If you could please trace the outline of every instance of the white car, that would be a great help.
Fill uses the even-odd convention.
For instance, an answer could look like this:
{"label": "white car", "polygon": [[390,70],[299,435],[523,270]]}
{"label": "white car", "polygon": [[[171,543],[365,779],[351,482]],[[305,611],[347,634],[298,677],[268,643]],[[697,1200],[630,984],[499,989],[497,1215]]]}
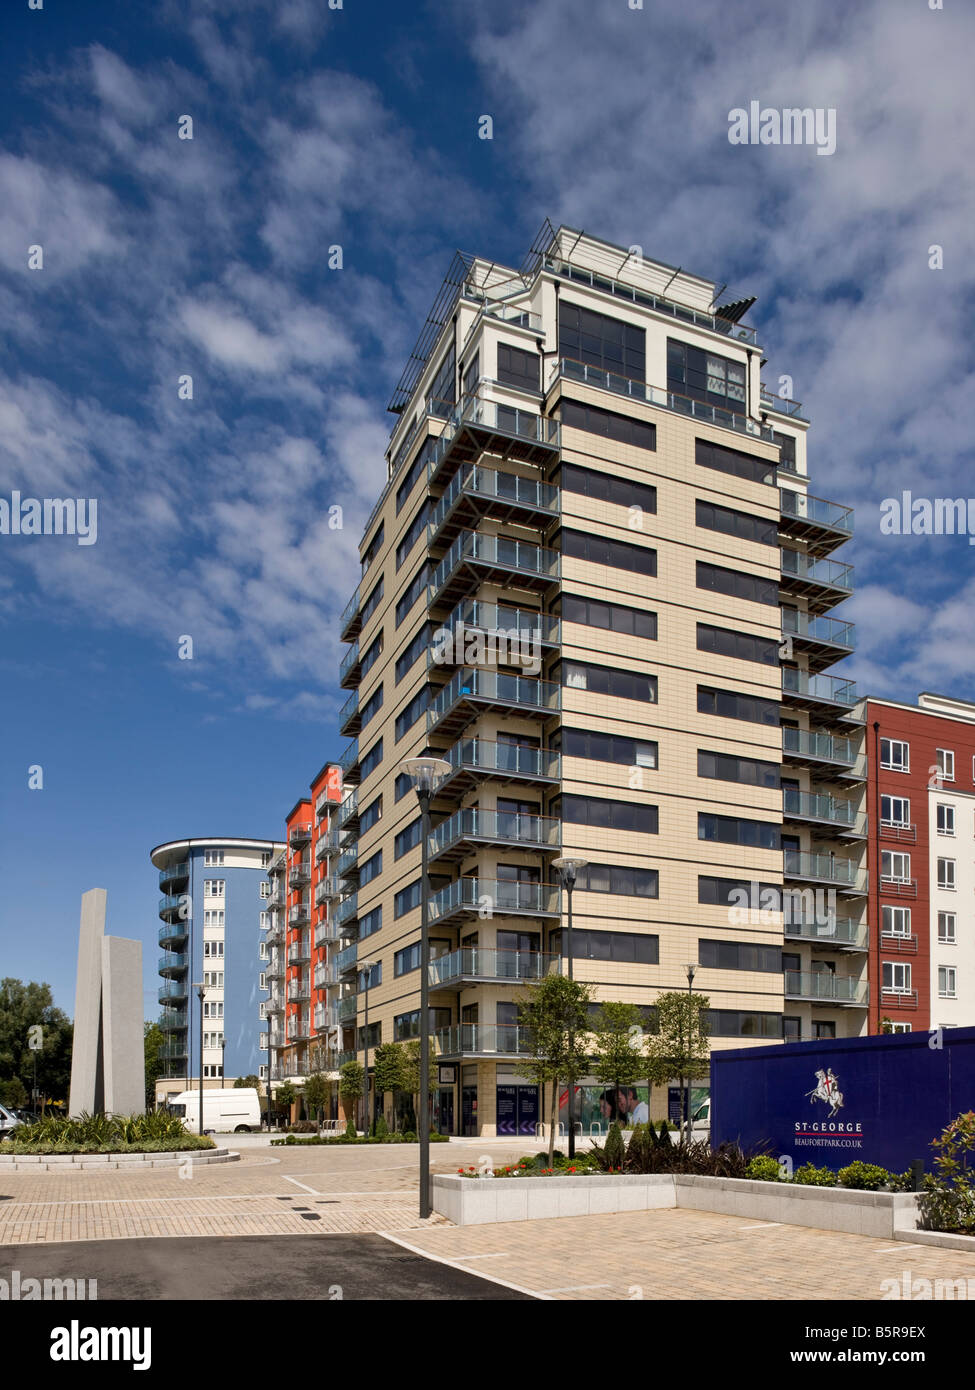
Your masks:
{"label": "white car", "polygon": [[0,1139],[6,1138],[11,1132],[22,1124],[22,1121],[6,1107],[0,1104]]}

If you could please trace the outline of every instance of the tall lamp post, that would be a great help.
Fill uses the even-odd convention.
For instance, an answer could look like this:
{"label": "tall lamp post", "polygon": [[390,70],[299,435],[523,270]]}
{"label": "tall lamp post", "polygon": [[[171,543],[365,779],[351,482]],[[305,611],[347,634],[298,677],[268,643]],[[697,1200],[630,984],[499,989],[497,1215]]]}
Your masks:
{"label": "tall lamp post", "polygon": [[[570,981],[573,977],[572,927],[572,894],[579,871],[587,866],[588,862],[584,857],[563,856],[553,860],[552,864],[567,895],[567,926],[564,938],[562,955],[567,959],[567,973]],[[575,1082],[570,1078],[568,1086],[568,1155],[571,1159],[575,1154],[574,1107]],[[574,1039],[570,1033],[569,1044],[571,1050]]]}
{"label": "tall lamp post", "polygon": [[431,1212],[429,1163],[430,1107],[429,1082],[429,881],[428,872],[431,801],[439,785],[450,770],[450,764],[443,759],[432,757],[404,759],[399,767],[410,779],[420,805],[422,857],[421,880],[420,1042],[419,1133],[419,1215],[422,1220],[428,1218]]}
{"label": "tall lamp post", "polygon": [[362,960],[357,963],[363,979],[364,1001],[364,1027],[363,1031],[364,1049],[363,1115],[363,1131],[366,1136],[369,1132],[369,1087],[368,1064],[369,1045],[368,1036],[368,997],[372,971],[378,963],[373,960]]}
{"label": "tall lamp post", "polygon": [[199,1048],[199,1134],[203,1136],[204,1128],[203,1093],[203,1050],[204,1028],[204,1000],[206,991],[202,981],[194,982],[200,1007]]}
{"label": "tall lamp post", "polygon": [[691,1087],[690,1064],[691,1041],[693,1029],[692,1024],[692,1008],[691,1004],[693,979],[698,967],[698,962],[685,964],[685,970],[688,982],[688,1070],[686,1094],[686,1137],[688,1145],[691,1140]]}

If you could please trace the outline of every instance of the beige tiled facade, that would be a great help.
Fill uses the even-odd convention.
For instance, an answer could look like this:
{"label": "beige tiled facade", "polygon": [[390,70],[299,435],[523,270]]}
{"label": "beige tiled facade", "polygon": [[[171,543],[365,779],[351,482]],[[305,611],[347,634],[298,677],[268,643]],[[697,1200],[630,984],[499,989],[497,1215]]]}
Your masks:
{"label": "beige tiled facade", "polygon": [[[418,1031],[419,969],[397,970],[397,954],[419,941],[420,908],[396,898],[420,879],[419,833],[399,855],[396,837],[419,821],[418,801],[401,776],[402,759],[428,752],[453,764],[432,806],[431,941],[434,956],[431,1027],[445,1075],[435,1114],[452,1133],[494,1134],[498,1085],[517,1085],[519,975],[557,966],[565,904],[550,863],[561,852],[607,868],[611,893],[578,884],[573,899],[575,977],[593,982],[596,997],[650,1005],[660,991],[686,988],[685,963],[701,960],[693,987],[710,997],[715,1048],[865,1029],[862,731],[850,714],[856,696],[822,670],[850,648],[850,632],[825,612],[849,593],[850,577],[830,556],[853,525],[843,506],[807,499],[806,423],[792,402],[771,396],[760,382],[762,350],[735,310],[711,316],[714,284],[562,228],[518,272],[459,257],[435,311],[442,326],[422,337],[392,404],[400,415],[389,445],[390,480],[362,536],[363,578],[343,620],[343,637],[357,645],[343,682],[353,697],[342,727],[358,735],[341,759],[352,815],[312,880],[345,866],[332,916],[347,934],[315,954],[312,970],[358,940],[358,957],[380,963],[369,990],[370,1042],[398,1040]],[[702,901],[699,877],[820,892],[821,920],[784,927],[781,909],[736,922],[727,903]],[[540,637],[531,676],[516,662],[466,666],[438,658],[435,641],[460,616],[469,631],[520,628]],[[766,764],[743,781],[698,775],[700,751]],[[749,659],[699,648],[698,624],[759,640]],[[703,708],[700,687],[763,702],[756,717],[728,717]],[[698,563],[720,567],[736,587],[758,580],[763,600],[699,586]],[[316,995],[323,1024],[355,989],[355,973]],[[343,1019],[342,1050],[361,1049],[365,998],[359,993],[356,1019]],[[581,735],[614,735],[613,760],[579,754]],[[731,510],[734,533],[699,524],[699,503]],[[626,960],[627,936],[656,939],[656,959]],[[657,827],[626,828],[627,808],[655,808]],[[580,537],[629,549],[577,558]],[[430,711],[398,726],[400,715],[426,690]],[[620,803],[612,826],[583,823],[577,813],[606,821],[606,802]],[[746,843],[711,837],[710,815]],[[655,615],[656,637],[621,629]],[[766,523],[763,540],[740,534],[751,518]],[[428,623],[408,670],[396,663]],[[705,446],[717,448],[719,467],[700,462]],[[753,844],[746,822],[760,822],[765,841]],[[628,673],[647,682],[619,694]],[[403,544],[422,507],[428,520]],[[381,685],[382,705],[360,722]],[[644,551],[655,551],[656,574],[647,573]],[[608,951],[595,933],[619,933]],[[415,581],[415,600],[406,612],[402,597]]]}

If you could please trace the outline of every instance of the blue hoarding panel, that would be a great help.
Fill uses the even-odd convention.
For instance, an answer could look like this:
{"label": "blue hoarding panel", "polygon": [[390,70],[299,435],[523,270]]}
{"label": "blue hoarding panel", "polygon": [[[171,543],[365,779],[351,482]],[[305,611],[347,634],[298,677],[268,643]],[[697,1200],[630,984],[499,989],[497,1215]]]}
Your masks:
{"label": "blue hoarding panel", "polygon": [[712,1053],[711,1061],[711,1143],[738,1142],[746,1149],[766,1147],[776,1157],[788,1155],[796,1167],[809,1161],[835,1170],[857,1159],[902,1172],[913,1159],[922,1159],[930,1170],[932,1159],[931,1142],[956,1115],[975,1109],[975,1027],[800,1043]]}

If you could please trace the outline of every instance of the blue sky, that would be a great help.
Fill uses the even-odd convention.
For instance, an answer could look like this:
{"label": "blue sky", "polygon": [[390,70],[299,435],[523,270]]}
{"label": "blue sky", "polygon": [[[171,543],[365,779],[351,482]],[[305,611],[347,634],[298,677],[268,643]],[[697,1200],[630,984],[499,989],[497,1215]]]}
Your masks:
{"label": "blue sky", "polygon": [[[109,931],[145,940],[147,1011],[155,1013],[156,878],[146,855],[155,842],[188,834],[273,835],[313,772],[340,749],[337,618],[355,583],[359,533],[384,476],[385,405],[456,246],[518,265],[543,218],[569,223],[760,297],[750,316],[769,352],[768,382],[787,372],[813,421],[810,455],[814,492],[855,505],[858,654],[847,666],[865,690],[911,700],[924,688],[975,698],[969,620],[975,601],[975,552],[963,538],[881,537],[879,502],[906,487],[923,496],[968,496],[972,464],[973,134],[970,69],[975,14],[950,0],[937,12],[920,0],[748,4],[609,0],[404,4],[368,0],[167,0],[155,5],[10,1],[0,57],[4,130],[0,159],[0,495],[98,497],[98,542],[0,536],[0,841],[6,891],[0,911],[0,974],[50,980],[59,1004],[72,1011],[79,893],[95,884],[109,890]],[[837,151],[728,144],[728,112],[750,103],[836,108]],[[27,270],[27,247],[44,246],[44,270]],[[176,659],[181,634],[194,637],[194,660]],[[928,269],[929,245],[944,246],[944,270]],[[193,401],[176,398],[180,375],[193,375]],[[477,139],[480,115],[493,115],[494,140]],[[30,764],[43,766],[43,790],[27,790]],[[328,270],[327,247],[342,245],[344,268]],[[193,116],[194,140],[178,140],[179,117]],[[343,506],[343,530],[328,529],[328,506]]]}

